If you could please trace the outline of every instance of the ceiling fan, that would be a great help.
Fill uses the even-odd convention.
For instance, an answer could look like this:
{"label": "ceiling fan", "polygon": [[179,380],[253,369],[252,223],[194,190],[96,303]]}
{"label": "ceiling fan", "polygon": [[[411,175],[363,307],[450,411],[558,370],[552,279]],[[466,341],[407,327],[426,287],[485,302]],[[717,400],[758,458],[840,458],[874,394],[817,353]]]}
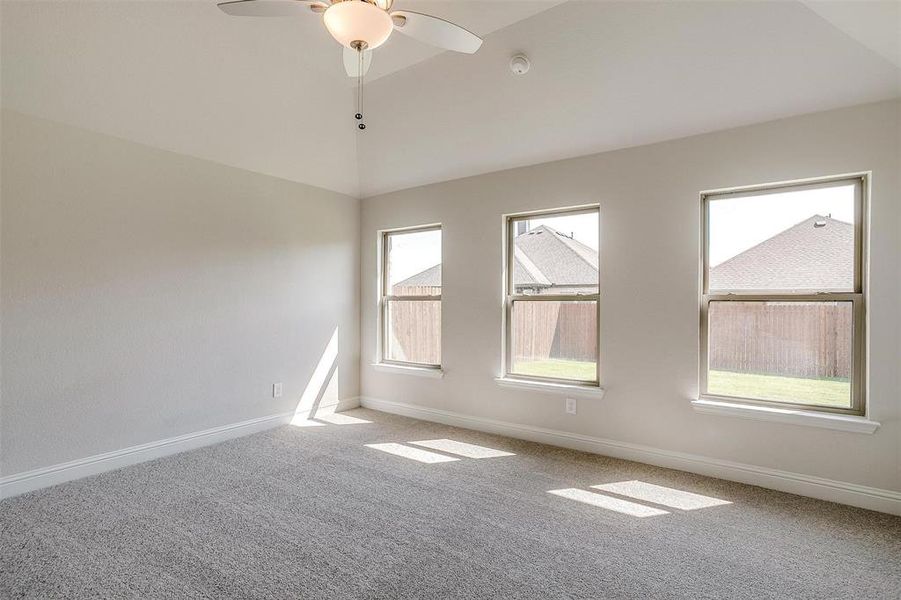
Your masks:
{"label": "ceiling fan", "polygon": [[390,12],[395,0],[231,0],[217,4],[222,11],[232,16],[263,17],[283,17],[304,14],[321,14],[325,26],[334,39],[344,47],[344,65],[348,76],[358,78],[358,104],[355,118],[359,121],[358,128],[362,130],[366,127],[362,120],[362,100],[363,78],[371,63],[371,52],[386,42],[394,30],[415,39],[443,49],[470,54],[476,53],[483,40],[471,32],[453,23],[430,15],[404,10]]}

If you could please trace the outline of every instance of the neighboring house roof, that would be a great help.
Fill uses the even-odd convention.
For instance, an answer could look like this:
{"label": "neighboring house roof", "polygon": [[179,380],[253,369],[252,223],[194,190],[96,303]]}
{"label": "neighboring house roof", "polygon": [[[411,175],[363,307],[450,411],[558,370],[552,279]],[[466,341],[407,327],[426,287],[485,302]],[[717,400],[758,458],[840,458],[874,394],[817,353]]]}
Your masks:
{"label": "neighboring house roof", "polygon": [[806,290],[838,290],[850,288],[853,281],[854,255],[854,225],[825,216],[814,215],[710,269],[710,279],[709,284],[711,289]]}
{"label": "neighboring house roof", "polygon": [[436,287],[441,285],[441,263],[427,269],[396,284],[395,287]]}
{"label": "neighboring house roof", "polygon": [[[542,225],[516,237],[514,241],[514,285],[519,288],[526,287],[546,288],[598,286],[598,251],[546,225]],[[441,285],[441,265],[436,265],[396,284],[395,287],[431,286],[436,287]]]}
{"label": "neighboring house roof", "polygon": [[[847,289],[853,280],[854,225],[826,216],[814,215],[710,269],[710,289],[809,290]],[[547,226],[542,225],[515,238],[514,271],[516,287],[543,288],[598,285],[597,251]],[[441,285],[441,264],[429,268],[399,283],[395,287],[437,287]]]}
{"label": "neighboring house roof", "polygon": [[517,243],[514,247],[514,269],[515,285],[520,286],[549,287],[553,284],[530,259],[520,247]]}
{"label": "neighboring house roof", "polygon": [[[542,225],[515,237],[516,258],[521,254],[530,261],[551,287],[573,286],[590,286],[598,284],[598,251],[546,225]],[[527,263],[522,263],[522,268],[514,268],[514,284],[518,287],[526,287],[533,282],[544,286],[542,281],[536,281],[532,270]]]}

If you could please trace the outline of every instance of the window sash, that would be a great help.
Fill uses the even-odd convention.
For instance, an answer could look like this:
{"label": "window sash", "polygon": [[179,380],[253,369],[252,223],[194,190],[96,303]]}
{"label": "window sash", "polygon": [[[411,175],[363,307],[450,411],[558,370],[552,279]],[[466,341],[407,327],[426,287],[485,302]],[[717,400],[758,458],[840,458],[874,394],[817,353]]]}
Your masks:
{"label": "window sash", "polygon": [[813,293],[841,293],[845,292],[864,293],[864,256],[865,246],[863,242],[865,238],[865,204],[866,180],[864,175],[858,176],[844,176],[794,184],[774,184],[736,189],[731,191],[707,192],[701,194],[702,238],[701,266],[703,294],[710,294],[709,279],[709,241],[710,237],[709,206],[711,202],[751,196],[799,191],[853,185],[855,189],[854,255],[853,290],[803,290],[796,292],[786,290],[742,289],[738,290],[722,289],[715,290],[717,294],[754,295],[766,294],[781,295],[791,294],[806,295]]}
{"label": "window sash", "polygon": [[[566,209],[558,209],[546,210],[508,216],[506,225],[505,262],[506,275],[504,284],[506,296],[517,296],[513,293],[515,289],[514,282],[514,252],[515,226],[517,222],[527,220],[544,217],[565,216],[573,216],[581,214],[599,213],[599,206],[583,206]],[[598,284],[600,287],[600,278]]]}
{"label": "window sash", "polygon": [[381,303],[381,321],[382,325],[380,333],[381,338],[380,349],[381,356],[379,362],[383,364],[392,364],[401,366],[440,369],[441,363],[431,363],[407,361],[403,361],[389,358],[389,336],[390,318],[389,320],[390,304],[394,302],[433,302],[441,300],[441,296],[427,296],[417,297],[392,296],[385,297]]}
{"label": "window sash", "polygon": [[[558,216],[599,213],[599,207],[595,205],[563,209],[554,209],[507,216],[505,226],[506,239],[504,246],[505,255],[504,302],[503,321],[504,325],[503,346],[503,377],[512,379],[589,387],[599,387],[600,377],[600,293],[583,294],[579,293],[547,295],[541,294],[514,294],[515,226],[518,221]],[[597,313],[596,320],[597,352],[595,356],[595,377],[592,381],[518,374],[513,371],[513,303],[518,302],[540,302],[542,301],[569,302],[583,302],[594,301]],[[597,288],[600,289],[600,277]]]}
{"label": "window sash", "polygon": [[382,297],[386,301],[439,301],[443,298],[441,294],[437,294],[435,295],[422,295],[410,296],[386,295]]}
{"label": "window sash", "polygon": [[[865,257],[867,175],[850,175],[793,183],[786,183],[735,189],[701,194],[702,245],[701,254],[700,334],[699,394],[705,398],[726,402],[864,416],[866,412],[866,296]],[[850,184],[855,185],[854,260],[854,289],[847,291],[819,290],[813,291],[721,290],[711,293],[709,287],[709,203],[722,199],[820,188],[845,186]],[[823,406],[804,403],[708,394],[709,366],[709,303],[716,301],[761,302],[852,302],[852,333],[851,400],[849,408]]]}
{"label": "window sash", "polygon": [[591,295],[560,295],[544,297],[537,299],[533,296],[511,296],[508,300],[506,310],[506,337],[508,350],[505,362],[506,377],[537,382],[547,382],[570,385],[575,385],[589,387],[595,387],[599,385],[600,374],[599,351],[599,332],[595,332],[598,349],[594,359],[595,369],[595,375],[593,379],[584,380],[569,378],[563,378],[522,374],[514,372],[514,340],[512,323],[514,306],[515,302],[534,302],[538,301],[569,302],[594,302],[596,314],[596,323],[599,323],[600,315],[599,294]]}
{"label": "window sash", "polygon": [[[702,300],[701,319],[701,350],[700,393],[706,398],[726,402],[738,402],[763,406],[776,406],[785,408],[809,410],[855,415],[863,415],[865,404],[865,388],[863,384],[864,362],[863,344],[865,323],[863,294],[849,294],[779,295],[705,295]],[[850,379],[851,387],[850,407],[833,407],[806,403],[712,394],[708,392],[709,364],[709,302],[730,302],[794,302],[817,303],[850,302],[852,306],[852,359]]]}
{"label": "window sash", "polygon": [[[384,364],[440,370],[442,364],[425,363],[395,360],[388,358],[389,314],[389,306],[391,302],[432,302],[436,301],[441,302],[442,294],[428,295],[402,296],[389,294],[390,288],[388,279],[389,275],[389,252],[391,236],[430,231],[442,231],[442,226],[437,224],[385,231],[382,232],[380,242],[380,262],[381,272],[379,284],[379,315],[380,325],[379,329],[378,362]],[[441,259],[443,265],[443,251]]]}

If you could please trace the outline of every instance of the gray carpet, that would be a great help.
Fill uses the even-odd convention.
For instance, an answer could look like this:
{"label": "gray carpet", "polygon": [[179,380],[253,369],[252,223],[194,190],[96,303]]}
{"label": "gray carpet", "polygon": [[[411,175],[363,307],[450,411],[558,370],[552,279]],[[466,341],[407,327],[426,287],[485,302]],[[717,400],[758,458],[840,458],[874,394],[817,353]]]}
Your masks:
{"label": "gray carpet", "polygon": [[[888,598],[901,598],[901,518],[703,477],[442,426],[360,409],[345,414],[373,423],[281,428],[10,499],[0,502],[0,594],[1,598],[498,598]],[[436,439],[450,439],[514,453],[512,457],[470,458],[427,464],[364,446]],[[676,498],[645,499],[593,489],[589,486],[635,480],[675,490]],[[688,510],[675,507],[684,499],[678,492],[693,492],[731,503]],[[582,490],[568,494],[600,501],[626,513],[547,492],[562,489]]]}

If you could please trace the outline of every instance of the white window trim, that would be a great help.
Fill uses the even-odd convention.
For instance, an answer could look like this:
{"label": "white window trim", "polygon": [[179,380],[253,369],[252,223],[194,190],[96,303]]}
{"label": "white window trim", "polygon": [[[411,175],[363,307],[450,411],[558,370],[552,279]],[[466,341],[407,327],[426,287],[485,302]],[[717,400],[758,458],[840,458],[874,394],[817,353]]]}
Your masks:
{"label": "white window trim", "polygon": [[438,379],[443,378],[444,372],[441,368],[418,366],[408,366],[391,363],[381,362],[370,364],[376,371],[393,374],[410,375],[414,376]]}
{"label": "white window trim", "polygon": [[796,409],[791,409],[774,406],[766,406],[729,402],[701,397],[692,401],[693,408],[700,413],[731,417],[823,428],[832,430],[866,434],[872,434],[880,427],[881,423],[865,417]]}
{"label": "white window trim", "polygon": [[[868,289],[868,236],[870,172],[863,172],[700,192],[701,236],[699,301],[700,321],[700,353],[699,357],[700,391],[699,399],[692,402],[702,402],[702,409],[721,409],[733,412],[735,407],[765,409],[761,411],[743,412],[739,415],[783,415],[788,413],[802,417],[813,415],[829,415],[850,419],[854,422],[867,421],[867,375],[866,356],[868,349],[869,330],[867,317]],[[855,181],[858,186],[858,203],[855,210],[857,216],[855,224],[855,288],[853,292],[826,292],[804,293],[753,291],[722,291],[712,294],[707,289],[709,237],[708,206],[710,197],[737,196],[779,192],[787,188],[830,186],[843,181]],[[708,354],[707,312],[710,301],[749,301],[779,300],[784,301],[852,301],[854,334],[852,339],[853,353],[851,384],[852,408],[844,409],[806,404],[737,397],[726,397],[707,394]]]}
{"label": "white window trim", "polygon": [[494,380],[499,386],[509,388],[534,392],[548,393],[569,396],[575,396],[598,399],[602,399],[605,394],[605,388],[598,386],[591,386],[557,383],[546,381],[527,380],[513,377],[498,377]]}
{"label": "white window trim", "polygon": [[[437,378],[443,377],[442,364],[410,363],[390,360],[385,358],[387,320],[386,316],[387,306],[386,302],[387,294],[387,264],[388,256],[386,246],[386,239],[389,234],[406,233],[412,233],[421,231],[436,230],[440,231],[442,235],[442,266],[443,264],[443,227],[441,223],[428,224],[397,228],[377,230],[377,314],[376,361],[371,365],[384,372],[419,375],[420,371],[429,373],[422,376]],[[442,295],[429,296],[428,300],[442,302]],[[414,300],[423,300],[419,297],[404,298]],[[442,316],[442,334],[441,338],[443,344],[443,313]]]}
{"label": "white window trim", "polygon": [[513,239],[511,235],[511,228],[513,220],[525,217],[553,216],[557,214],[596,211],[600,220],[600,204],[595,204],[582,205],[506,214],[502,215],[502,255],[503,261],[501,291],[502,318],[501,339],[501,375],[494,380],[501,386],[537,391],[557,392],[562,390],[570,395],[581,395],[593,397],[603,397],[604,389],[601,384],[600,329],[601,322],[600,277],[600,264],[599,268],[599,288],[597,294],[577,296],[572,296],[571,301],[596,301],[598,332],[598,352],[596,358],[596,380],[591,382],[526,376],[521,376],[511,372],[512,363],[510,322],[512,318],[512,303],[514,299],[527,300],[534,300],[534,298],[520,298],[509,292],[513,275],[511,266],[512,258],[510,250]]}

